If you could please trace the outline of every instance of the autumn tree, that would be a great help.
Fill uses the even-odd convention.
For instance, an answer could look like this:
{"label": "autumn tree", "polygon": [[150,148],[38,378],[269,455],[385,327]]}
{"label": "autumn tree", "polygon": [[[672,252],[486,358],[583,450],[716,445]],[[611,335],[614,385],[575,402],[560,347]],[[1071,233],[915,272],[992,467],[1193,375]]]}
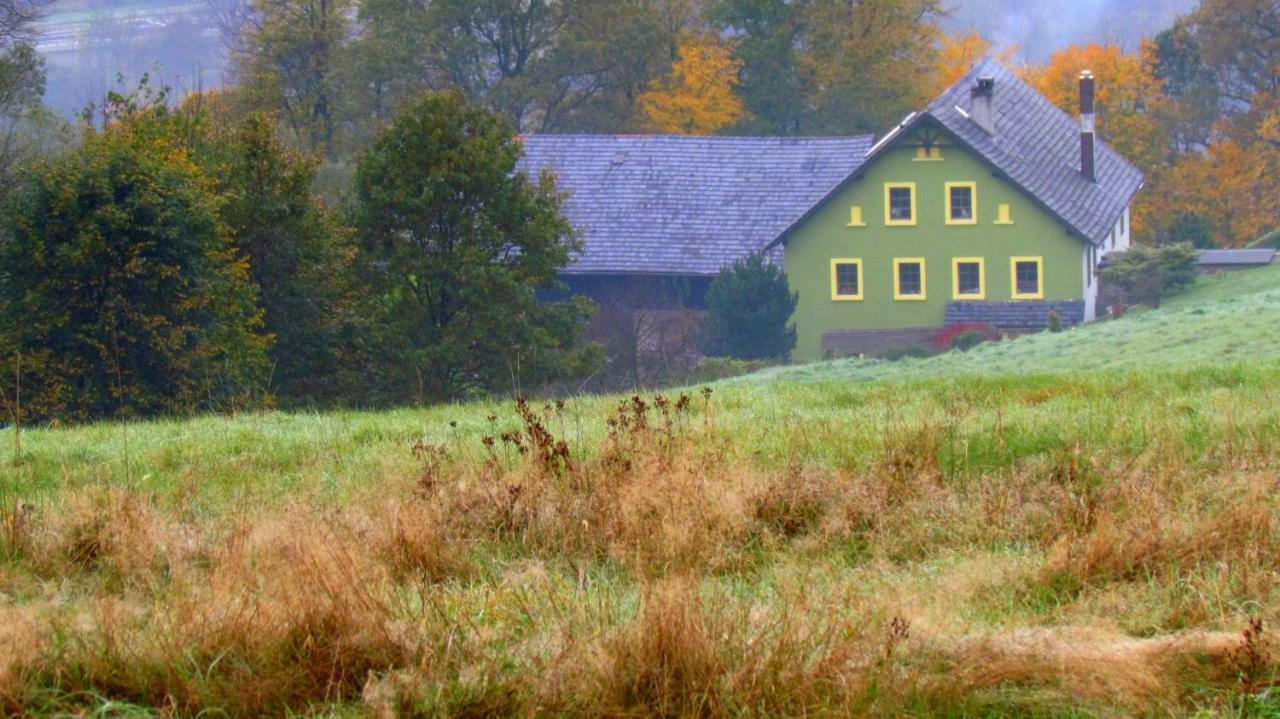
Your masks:
{"label": "autumn tree", "polygon": [[938,52],[930,94],[935,96],[941,93],[958,81],[983,59],[989,56],[993,56],[1002,63],[1008,64],[1012,63],[1017,51],[1017,47],[1009,47],[997,53],[993,52],[991,44],[973,28],[955,35],[944,35],[940,38]]}
{"label": "autumn tree", "polygon": [[0,341],[22,353],[24,407],[30,419],[82,421],[98,418],[230,409],[254,403],[264,387],[268,338],[261,333],[261,320],[249,274],[218,214],[218,201],[211,182],[192,159],[182,140],[185,131],[166,110],[157,107],[111,121],[104,130],[88,129],[79,148],[31,166],[19,190],[6,198],[0,233]]}
{"label": "autumn tree", "polygon": [[1155,77],[1150,44],[1139,53],[1127,53],[1115,45],[1090,44],[1082,46],[1071,46],[1053,53],[1046,66],[1027,70],[1028,79],[1045,97],[1073,117],[1079,113],[1079,75],[1087,69],[1097,78],[1096,111],[1099,117],[1098,131],[1101,138],[1132,162],[1147,171],[1158,166],[1168,153],[1168,143],[1157,115],[1163,99],[1160,81]]}
{"label": "autumn tree", "polygon": [[1155,72],[1163,87],[1166,100],[1163,118],[1177,156],[1170,170],[1150,183],[1142,201],[1150,216],[1163,220],[1153,224],[1156,239],[1172,241],[1184,226],[1203,226],[1219,245],[1241,246],[1280,226],[1280,94],[1280,6],[1272,0],[1204,0],[1198,9],[1157,37],[1154,44]]}
{"label": "autumn tree", "polygon": [[741,62],[732,58],[728,49],[717,41],[706,39],[689,42],[679,48],[679,57],[668,75],[655,81],[639,100],[648,118],[650,128],[661,133],[695,135],[711,134],[741,119],[744,107],[733,91]]}

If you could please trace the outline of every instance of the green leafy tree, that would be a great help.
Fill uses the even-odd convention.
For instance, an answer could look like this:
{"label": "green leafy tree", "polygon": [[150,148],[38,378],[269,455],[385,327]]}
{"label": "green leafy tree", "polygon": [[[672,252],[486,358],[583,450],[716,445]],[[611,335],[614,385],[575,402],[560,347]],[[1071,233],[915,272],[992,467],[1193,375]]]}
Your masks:
{"label": "green leafy tree", "polygon": [[742,63],[737,91],[742,98],[749,114],[740,129],[755,134],[800,135],[809,124],[808,118],[812,110],[807,98],[809,91],[806,79],[799,67],[802,50],[801,45],[806,27],[801,9],[788,0],[714,0],[708,11],[711,22],[717,29],[737,35],[735,56]]}
{"label": "green leafy tree", "polygon": [[249,107],[278,113],[296,140],[306,148],[330,156],[337,148],[339,92],[334,80],[350,29],[350,16],[354,0],[252,0],[246,13],[237,20],[242,24],[231,56]]}
{"label": "green leafy tree", "polygon": [[1100,273],[1102,281],[1119,290],[1126,302],[1146,304],[1157,308],[1164,297],[1177,293],[1193,284],[1197,276],[1198,252],[1189,242],[1157,247],[1142,245],[1133,245]]}
{"label": "green leafy tree", "polygon": [[937,63],[939,30],[936,24],[943,10],[942,0],[811,0],[807,3],[805,53],[801,59],[801,70],[810,78],[813,132],[824,133],[882,132],[930,99],[926,94]]}
{"label": "green leafy tree", "polygon": [[713,280],[707,294],[708,323],[705,350],[712,355],[727,355],[743,360],[784,359],[796,345],[796,330],[787,324],[798,303],[798,294],[790,291],[786,277],[782,270],[759,254],[752,254],[724,268]]}
{"label": "green leafy tree", "polygon": [[535,182],[514,170],[522,150],[508,123],[466,102],[459,93],[426,95],[407,105],[362,159],[357,170],[354,217],[364,251],[367,286],[381,298],[378,369],[382,398],[395,401],[455,398],[470,391],[523,387],[588,370],[586,364],[594,355],[579,344],[592,309],[587,301],[540,302],[538,291],[558,289],[557,272],[567,264],[577,244],[570,224],[559,212],[560,201],[549,175]]}
{"label": "green leafy tree", "polygon": [[1175,152],[1182,153],[1202,150],[1211,142],[1214,122],[1218,121],[1220,105],[1219,89],[1213,72],[1204,62],[1200,43],[1193,28],[1186,19],[1181,19],[1169,28],[1157,35],[1152,44],[1153,72],[1167,101],[1161,108],[1160,117],[1166,127]]}
{"label": "green leafy tree", "polygon": [[741,130],[774,134],[841,134],[885,130],[923,102],[937,64],[939,31],[936,23],[942,12],[942,2],[932,0],[713,0],[707,11],[713,26],[737,40],[736,57],[742,64],[738,92],[752,118],[744,122]]}
{"label": "green leafy tree", "polygon": [[232,127],[212,127],[198,142],[197,156],[215,182],[222,202],[218,212],[237,249],[248,262],[250,277],[258,290],[266,331],[275,338],[271,352],[272,390],[289,403],[325,403],[358,399],[357,378],[351,376],[353,344],[360,336],[360,310],[350,269],[354,262],[355,248],[351,233],[311,191],[318,163],[315,157],[286,147],[276,136],[274,123],[268,115],[254,113]]}
{"label": "green leafy tree", "polygon": [[19,163],[39,152],[42,131],[55,123],[40,103],[45,89],[45,70],[43,61],[32,43],[32,25],[43,3],[32,0],[0,0],[0,194],[13,191]]}
{"label": "green leafy tree", "polygon": [[691,0],[439,0],[429,3],[408,0],[367,0],[360,8],[360,32],[346,56],[343,86],[355,127],[365,126],[369,114],[385,114],[421,91],[460,90],[471,101],[507,118],[520,131],[613,131],[639,125],[636,99],[652,78],[663,73],[672,62],[680,35],[693,24],[696,14]]}
{"label": "green leafy tree", "polygon": [[100,131],[89,129],[76,150],[31,166],[19,191],[6,199],[0,240],[0,334],[8,350],[22,355],[24,408],[31,419],[81,421],[97,418],[230,409],[250,405],[263,385],[268,338],[260,332],[261,320],[252,283],[218,215],[218,202],[211,183],[168,130],[173,127],[159,107],[115,121]]}

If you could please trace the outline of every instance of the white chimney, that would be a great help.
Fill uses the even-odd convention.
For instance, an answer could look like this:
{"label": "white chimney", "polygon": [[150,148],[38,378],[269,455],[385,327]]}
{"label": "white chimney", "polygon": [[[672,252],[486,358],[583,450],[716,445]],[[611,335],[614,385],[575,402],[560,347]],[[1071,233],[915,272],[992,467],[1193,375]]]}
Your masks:
{"label": "white chimney", "polygon": [[995,80],[991,77],[982,77],[971,91],[971,100],[970,117],[972,121],[989,134],[996,135],[995,115],[993,105]]}
{"label": "white chimney", "polygon": [[1086,70],[1081,73],[1079,80],[1080,102],[1080,117],[1081,173],[1089,181],[1096,183],[1095,152],[1095,78],[1090,71]]}

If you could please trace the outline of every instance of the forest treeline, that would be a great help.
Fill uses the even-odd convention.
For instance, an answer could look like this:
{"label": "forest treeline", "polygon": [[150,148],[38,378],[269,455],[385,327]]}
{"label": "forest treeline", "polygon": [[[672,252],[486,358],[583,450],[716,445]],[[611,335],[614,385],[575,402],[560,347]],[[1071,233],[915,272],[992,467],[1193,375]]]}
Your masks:
{"label": "forest treeline", "polygon": [[[257,406],[389,404],[432,401],[591,375],[602,356],[581,340],[592,306],[582,299],[546,301],[576,242],[550,179],[514,175],[521,132],[805,135],[883,133],[993,51],[977,33],[945,34],[939,0],[216,0],[233,67],[229,86],[181,97],[147,86],[114,94],[88,109],[75,127],[59,127],[41,107],[44,68],[32,45],[39,0],[0,0],[0,187],[5,191],[0,239],[0,333],[10,416],[71,420]],[[1205,0],[1197,10],[1133,51],[1103,44],[1062,48],[1044,65],[1015,67],[1053,101],[1074,115],[1077,74],[1087,68],[1099,78],[1100,133],[1146,173],[1148,184],[1135,205],[1134,236],[1150,244],[1243,245],[1276,230],[1280,216],[1280,5],[1276,0]]]}

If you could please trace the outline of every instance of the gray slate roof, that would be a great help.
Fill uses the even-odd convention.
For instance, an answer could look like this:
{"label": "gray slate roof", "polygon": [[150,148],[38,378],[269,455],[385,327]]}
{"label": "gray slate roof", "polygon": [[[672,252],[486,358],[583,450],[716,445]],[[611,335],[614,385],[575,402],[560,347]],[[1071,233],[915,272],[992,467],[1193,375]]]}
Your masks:
{"label": "gray slate roof", "polygon": [[851,174],[862,163],[872,144],[872,136],[807,138],[634,136],[581,135],[530,135],[523,138],[524,155],[517,169],[534,176],[545,167],[556,174],[558,188],[567,195],[563,212],[582,233],[585,249],[565,271],[570,274],[634,273],[711,275],[738,258],[762,249]]}
{"label": "gray slate roof", "polygon": [[[1080,132],[1078,119],[1069,116],[1001,64],[989,57],[978,64],[963,78],[946,90],[920,114],[909,118],[899,131],[925,117],[932,118],[979,154],[1082,237],[1098,245],[1106,238],[1144,181],[1141,172],[1102,141],[1095,142],[1096,183],[1088,181],[1080,172]],[[995,78],[994,102],[996,134],[990,135],[966,116],[971,106],[970,90],[982,76]],[[1098,119],[1100,137],[1105,137],[1107,117],[1101,114]]]}
{"label": "gray slate roof", "polygon": [[1205,250],[1200,252],[1198,261],[1199,265],[1218,266],[1259,266],[1271,264],[1278,250],[1271,248],[1263,249],[1239,249]]}

